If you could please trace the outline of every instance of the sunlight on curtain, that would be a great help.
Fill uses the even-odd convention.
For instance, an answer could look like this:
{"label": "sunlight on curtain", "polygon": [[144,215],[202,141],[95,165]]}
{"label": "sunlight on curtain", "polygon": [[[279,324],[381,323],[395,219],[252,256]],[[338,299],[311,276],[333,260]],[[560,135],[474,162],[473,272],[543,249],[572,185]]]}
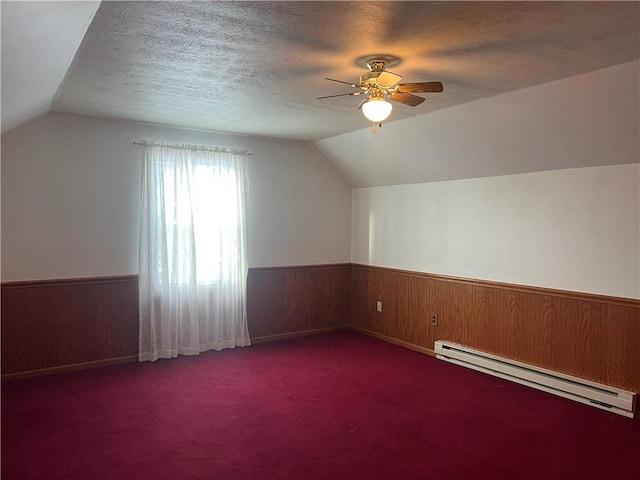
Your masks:
{"label": "sunlight on curtain", "polygon": [[194,355],[204,351],[250,345],[246,317],[246,289],[247,267],[245,211],[246,154],[148,144],[144,153],[140,242],[139,296],[140,300],[139,361],[174,357],[181,354]]}

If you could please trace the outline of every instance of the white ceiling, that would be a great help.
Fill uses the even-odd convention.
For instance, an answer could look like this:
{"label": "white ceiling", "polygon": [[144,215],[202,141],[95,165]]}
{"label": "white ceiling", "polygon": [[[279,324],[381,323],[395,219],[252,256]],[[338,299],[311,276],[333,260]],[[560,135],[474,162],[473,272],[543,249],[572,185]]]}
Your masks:
{"label": "white ceiling", "polygon": [[[209,130],[314,141],[367,127],[367,121],[356,109],[359,97],[341,97],[316,101],[317,96],[349,92],[351,87],[323,80],[324,76],[355,82],[364,71],[362,59],[378,53],[399,56],[402,61],[390,70],[403,75],[406,82],[442,80],[445,93],[427,95],[427,102],[414,108],[397,103],[388,122],[638,59],[639,2],[177,2],[102,2],[77,52],[70,47],[90,19],[96,2],[34,2],[31,13],[5,20],[5,5],[2,1],[2,114],[3,128],[42,109],[53,97],[51,85],[63,80],[59,73],[68,67],[69,52],[74,59],[51,105],[55,111]],[[47,57],[49,48],[58,43],[66,43],[67,55]],[[27,84],[46,81],[50,86],[27,89]],[[10,120],[5,119],[5,105],[12,102]],[[34,89],[42,95],[29,95]],[[58,15],[46,14],[57,9]],[[48,59],[45,65],[35,62]]]}

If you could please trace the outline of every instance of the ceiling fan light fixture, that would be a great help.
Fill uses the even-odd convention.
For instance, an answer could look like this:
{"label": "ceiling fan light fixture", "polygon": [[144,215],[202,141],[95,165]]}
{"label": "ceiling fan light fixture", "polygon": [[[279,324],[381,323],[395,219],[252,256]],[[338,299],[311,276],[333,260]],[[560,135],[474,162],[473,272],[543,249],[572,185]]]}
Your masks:
{"label": "ceiling fan light fixture", "polygon": [[392,104],[388,102],[383,98],[374,97],[367,100],[361,107],[364,115],[369,120],[375,123],[384,121],[390,114],[392,110]]}

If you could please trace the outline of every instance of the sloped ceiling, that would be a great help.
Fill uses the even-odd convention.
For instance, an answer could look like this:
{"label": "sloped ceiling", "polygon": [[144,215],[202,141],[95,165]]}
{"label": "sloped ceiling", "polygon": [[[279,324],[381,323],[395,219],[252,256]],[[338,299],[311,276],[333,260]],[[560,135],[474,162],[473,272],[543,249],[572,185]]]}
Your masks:
{"label": "sloped ceiling", "polygon": [[314,142],[315,147],[341,170],[353,187],[389,186],[537,172],[541,171],[633,163],[640,161],[640,62],[635,61],[560,80],[459,105],[420,116],[388,123],[378,133],[372,134],[371,129],[363,129]]}
{"label": "sloped ceiling", "polygon": [[415,108],[395,103],[389,123],[483,98],[627,62],[638,58],[639,2],[143,2],[2,2],[2,131],[48,109],[63,112],[225,132],[302,140],[317,140],[368,127],[368,123],[356,108],[360,97],[342,97],[320,100],[315,97],[353,91],[349,86],[323,80],[325,76],[355,82],[365,70],[363,59],[375,54],[395,55],[402,60],[390,70],[402,74],[405,82],[441,80],[445,84],[445,93],[428,95],[428,101]]}
{"label": "sloped ceiling", "polygon": [[99,1],[87,2],[46,2],[4,1],[0,2],[1,28],[1,115],[2,133],[50,109],[52,100],[66,73],[100,3]]}

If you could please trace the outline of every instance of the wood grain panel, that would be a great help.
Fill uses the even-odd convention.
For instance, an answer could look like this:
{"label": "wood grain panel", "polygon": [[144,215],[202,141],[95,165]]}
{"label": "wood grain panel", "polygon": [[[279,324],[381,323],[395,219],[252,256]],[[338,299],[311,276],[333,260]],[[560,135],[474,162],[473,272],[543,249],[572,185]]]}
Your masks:
{"label": "wood grain panel", "polygon": [[[5,283],[2,288],[2,378],[31,376],[39,371],[43,374],[135,360],[138,347],[138,276],[116,277]],[[249,272],[247,290],[247,312],[250,336],[255,337],[272,337],[283,334],[323,331],[348,324],[350,264],[331,265],[253,269]]]}
{"label": "wood grain panel", "polygon": [[278,271],[256,271],[250,270],[247,283],[247,317],[250,337],[256,336],[258,337],[287,332],[283,325],[285,313],[285,291],[284,272]]}
{"label": "wood grain panel", "polygon": [[[351,307],[352,326],[422,348],[433,349],[435,340],[448,340],[499,355],[568,374],[640,393],[640,301],[636,300],[436,275],[352,264]],[[383,301],[384,308],[382,314],[375,312],[375,300]],[[437,327],[430,326],[431,313],[438,314],[439,323]]]}
{"label": "wood grain panel", "polygon": [[110,360],[117,362],[137,356],[138,340],[138,276],[15,282],[2,284],[1,312],[2,316],[2,375],[41,370],[48,370],[66,366],[97,363],[106,364]]}
{"label": "wood grain panel", "polygon": [[[398,338],[405,342],[416,345],[422,345],[427,343],[428,331],[430,315],[426,315],[427,321],[425,321],[425,312],[428,312],[427,305],[427,292],[420,278],[412,277],[407,277],[406,295],[401,298],[402,311],[397,315],[400,319],[405,318],[408,320],[401,329],[402,335]],[[404,322],[397,322],[401,324]]]}
{"label": "wood grain panel", "polygon": [[640,315],[637,311],[618,305],[606,305],[608,321],[606,325],[607,357],[607,377],[615,378],[616,384],[640,385]]}
{"label": "wood grain panel", "polygon": [[[338,264],[313,266],[259,268],[250,270],[248,280],[247,313],[251,338],[283,338],[291,334],[325,331],[348,324],[423,351],[432,349],[436,339],[449,340],[510,358],[640,393],[640,301],[634,300],[426,274],[358,265]],[[2,372],[4,376],[40,370],[55,371],[66,366],[75,369],[85,364],[102,365],[137,356],[138,313],[136,276],[106,278],[7,283],[2,285]],[[439,316],[438,327],[431,326],[431,313]],[[376,300],[383,301],[383,312],[376,312]]]}
{"label": "wood grain panel", "polygon": [[350,264],[345,264],[310,266],[254,268],[249,271],[247,290],[247,313],[250,338],[272,337],[297,332],[314,331],[348,324],[350,285]]}

